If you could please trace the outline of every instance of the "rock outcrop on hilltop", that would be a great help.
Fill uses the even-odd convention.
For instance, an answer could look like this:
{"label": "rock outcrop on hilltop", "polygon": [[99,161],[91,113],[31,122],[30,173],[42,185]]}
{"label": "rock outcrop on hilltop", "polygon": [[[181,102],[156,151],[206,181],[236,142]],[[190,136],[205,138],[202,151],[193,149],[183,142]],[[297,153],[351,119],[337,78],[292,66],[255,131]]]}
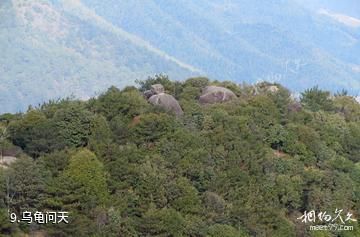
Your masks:
{"label": "rock outcrop on hilltop", "polygon": [[199,102],[203,104],[207,104],[220,103],[228,101],[236,98],[237,97],[234,92],[224,87],[216,86],[208,86],[206,87],[205,87],[199,99]]}
{"label": "rock outcrop on hilltop", "polygon": [[177,100],[171,95],[165,93],[164,91],[164,87],[160,84],[154,84],[156,85],[152,85],[150,90],[144,92],[145,97],[147,98],[150,103],[156,106],[163,108],[168,111],[172,112],[178,116],[181,116],[183,113],[183,111]]}
{"label": "rock outcrop on hilltop", "polygon": [[160,84],[155,84],[151,86],[151,92],[155,94],[160,94],[165,92],[164,89],[164,87]]}
{"label": "rock outcrop on hilltop", "polygon": [[278,92],[279,92],[280,89],[278,85],[269,83],[267,82],[260,82],[262,83],[258,83],[252,86],[252,91],[253,95],[259,95],[265,93],[270,93],[274,94]]}

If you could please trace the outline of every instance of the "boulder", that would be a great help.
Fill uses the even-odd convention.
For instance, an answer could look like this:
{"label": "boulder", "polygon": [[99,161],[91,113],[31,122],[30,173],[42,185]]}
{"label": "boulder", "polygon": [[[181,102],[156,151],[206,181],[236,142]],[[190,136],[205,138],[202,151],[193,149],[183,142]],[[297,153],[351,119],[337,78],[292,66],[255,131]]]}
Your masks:
{"label": "boulder", "polygon": [[220,103],[228,101],[233,99],[237,97],[236,96],[235,93],[228,89],[223,87],[215,86],[208,86],[204,88],[204,89],[201,96],[200,95],[199,101],[200,103],[205,104]]}
{"label": "boulder", "polygon": [[277,85],[266,82],[262,82],[253,86],[253,95],[258,95],[266,93],[271,93],[273,94],[277,93],[280,89]]}
{"label": "boulder", "polygon": [[151,90],[154,94],[158,94],[166,92],[164,90],[164,89],[163,85],[159,84],[155,84],[151,86]]}
{"label": "boulder", "polygon": [[10,165],[16,161],[17,159],[16,157],[10,156],[4,156],[0,157],[0,165],[1,167],[5,167]]}
{"label": "boulder", "polygon": [[148,99],[152,96],[158,94],[164,93],[165,92],[164,87],[160,84],[155,84],[151,86],[150,90],[143,91],[145,92],[143,93],[145,98]]}
{"label": "boulder", "polygon": [[148,99],[152,96],[156,94],[151,90],[146,90],[143,94],[146,99]]}
{"label": "boulder", "polygon": [[159,93],[161,94],[156,94],[150,97],[148,100],[150,103],[156,106],[158,106],[165,109],[166,110],[174,113],[178,116],[182,115],[183,113],[183,111],[180,106],[177,100],[172,96],[168,94],[164,93]]}
{"label": "boulder", "polygon": [[275,93],[279,91],[279,89],[276,85],[272,85],[272,86],[267,87],[267,91],[273,93]]}

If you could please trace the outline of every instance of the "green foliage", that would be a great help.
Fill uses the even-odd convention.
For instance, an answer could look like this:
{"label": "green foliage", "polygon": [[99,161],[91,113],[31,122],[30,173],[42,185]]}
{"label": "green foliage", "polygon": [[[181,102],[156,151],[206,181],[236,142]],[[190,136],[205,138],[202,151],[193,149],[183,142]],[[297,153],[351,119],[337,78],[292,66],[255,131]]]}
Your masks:
{"label": "green foliage", "polygon": [[14,236],[17,231],[17,226],[15,225],[9,221],[9,215],[7,210],[2,208],[1,210],[0,208],[0,236]]}
{"label": "green foliage", "polygon": [[112,135],[110,126],[105,117],[101,116],[102,115],[97,115],[92,119],[91,123],[89,140],[88,141],[88,145],[91,150],[95,151],[96,154],[99,155],[105,154],[107,152],[108,148],[112,141]]}
{"label": "green foliage", "polygon": [[186,223],[184,217],[178,212],[173,209],[164,208],[159,210],[150,208],[143,216],[143,221],[141,225],[142,231],[145,234],[149,234],[155,236],[170,236],[179,237],[184,236],[186,229]]}
{"label": "green foliage", "polygon": [[286,130],[281,125],[277,124],[268,129],[268,134],[266,138],[266,141],[268,141],[270,145],[273,149],[282,150],[284,146],[285,142],[289,140],[288,137],[289,136]]}
{"label": "green foliage", "polygon": [[40,203],[43,198],[45,186],[45,182],[38,167],[32,159],[28,157],[24,156],[19,159],[14,163],[11,166],[6,177],[7,195],[6,202],[9,209],[18,213],[25,211],[36,210],[40,205]]}
{"label": "green foliage", "polygon": [[[340,208],[359,216],[360,204],[360,127],[358,118],[360,105],[348,96],[329,97],[328,93],[315,88],[306,91],[302,98],[303,107],[291,108],[299,102],[290,97],[288,90],[277,84],[263,83],[255,87],[225,82],[211,82],[205,78],[192,78],[183,82],[174,82],[161,75],[140,83],[141,90],[148,89],[152,83],[161,83],[178,98],[184,111],[183,117],[176,117],[151,106],[136,88],[128,87],[121,90],[113,87],[103,94],[86,102],[69,99],[49,102],[32,109],[24,114],[1,116],[0,129],[2,151],[21,157],[7,169],[0,167],[0,232],[11,235],[32,230],[26,225],[5,224],[7,208],[19,212],[25,209],[42,211],[59,210],[70,212],[70,224],[35,226],[51,236],[212,236],[331,236],[329,232],[312,232],[298,219],[305,210],[327,211],[331,213]],[[230,102],[201,106],[197,100],[203,88],[209,84],[224,86],[234,91],[240,97]],[[339,235],[344,237],[358,235],[358,227],[354,224],[355,230]],[[269,90],[269,86],[276,86],[277,90]]]}
{"label": "green foliage", "polygon": [[247,235],[241,231],[231,226],[222,224],[216,224],[210,227],[209,228],[207,237],[245,237],[249,235]]}
{"label": "green foliage", "polygon": [[317,87],[313,87],[313,88],[305,90],[306,91],[301,94],[301,102],[307,110],[308,109],[314,111],[324,110],[325,111],[331,111],[334,109],[334,105],[332,100],[330,98],[330,92],[321,90]]}
{"label": "green foliage", "polygon": [[65,206],[69,205],[73,208],[75,208],[81,211],[87,211],[99,205],[104,205],[108,197],[108,193],[106,181],[106,176],[104,170],[103,165],[92,152],[86,149],[81,149],[70,158],[68,167],[64,171],[62,175],[58,178],[60,190],[62,196],[61,200]]}
{"label": "green foliage", "polygon": [[343,115],[347,121],[359,122],[360,120],[360,110],[358,104],[358,103],[355,99],[355,98],[348,96],[337,96],[336,98],[335,96],[334,102],[335,110],[339,113]]}
{"label": "green foliage", "polygon": [[35,111],[30,111],[24,115],[21,120],[15,120],[10,122],[9,127],[9,133],[12,141],[15,145],[19,146],[28,153],[32,155],[39,155],[38,151],[42,149],[41,148],[48,140],[50,134],[53,137],[54,133],[49,134],[49,127],[43,125],[49,124],[44,115],[41,112],[33,110]]}
{"label": "green foliage", "polygon": [[203,88],[205,88],[210,83],[209,79],[202,77],[198,77],[194,78],[190,78],[185,81],[182,86],[181,95],[180,99],[191,100],[197,99],[201,94]]}
{"label": "green foliage", "polygon": [[162,84],[164,87],[166,91],[173,91],[173,83],[166,74],[157,74],[152,77],[148,77],[147,80],[141,81],[142,80],[137,80],[136,83],[140,86],[139,90],[142,92],[151,89],[151,85],[158,84]]}
{"label": "green foliage", "polygon": [[348,133],[345,138],[345,142],[344,146],[346,150],[345,153],[346,156],[351,160],[355,162],[359,162],[360,160],[359,154],[360,150],[360,132],[359,123],[349,123],[348,126],[349,130]]}
{"label": "green foliage", "polygon": [[9,125],[8,131],[9,129],[10,138],[14,144],[20,147],[31,156],[37,157],[43,154],[62,149],[66,147],[78,147],[87,145],[90,132],[90,128],[92,116],[91,113],[84,108],[83,104],[75,102],[74,103],[70,103],[66,106],[61,106],[54,112],[53,117],[49,118],[46,117],[47,113],[46,111],[36,110],[32,110],[25,114],[21,120],[13,120]]}
{"label": "green foliage", "polygon": [[54,115],[54,124],[58,132],[59,139],[64,140],[65,145],[69,147],[79,147],[84,146],[88,143],[88,139],[90,134],[91,122],[91,113],[83,108],[81,104],[77,105],[75,104],[67,107],[63,109],[59,109]]}
{"label": "green foliage", "polygon": [[153,113],[148,113],[150,114],[145,114],[140,117],[140,122],[130,130],[133,141],[138,144],[143,144],[150,143],[158,141],[161,137],[166,136],[174,132],[178,125],[174,118],[166,114],[162,113],[157,114]]}
{"label": "green foliage", "polygon": [[175,181],[175,182],[170,184],[167,188],[167,199],[171,207],[185,214],[196,214],[200,212],[200,200],[198,192],[191,184],[186,178],[180,178],[176,180]]}
{"label": "green foliage", "polygon": [[107,92],[99,96],[99,98],[91,103],[92,110],[103,115],[109,120],[111,120],[118,115],[122,115],[130,119],[139,114],[143,113],[147,110],[148,106],[147,102],[145,100],[142,95],[138,91],[133,89],[121,91],[115,87],[110,87]]}
{"label": "green foliage", "polygon": [[67,167],[69,163],[70,157],[74,151],[70,150],[59,150],[61,151],[56,151],[51,153],[45,154],[45,155],[38,158],[37,162],[40,167],[45,170],[51,174],[51,177],[58,177]]}

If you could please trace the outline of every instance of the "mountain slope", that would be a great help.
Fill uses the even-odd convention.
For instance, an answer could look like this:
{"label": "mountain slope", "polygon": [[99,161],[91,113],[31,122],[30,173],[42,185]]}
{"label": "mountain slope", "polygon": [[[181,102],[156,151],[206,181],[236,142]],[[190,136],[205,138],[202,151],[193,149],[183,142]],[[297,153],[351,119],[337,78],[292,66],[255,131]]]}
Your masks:
{"label": "mountain slope", "polygon": [[158,47],[182,60],[186,61],[208,73],[212,77],[219,79],[228,79],[252,82],[260,80],[279,81],[293,89],[301,90],[316,84],[335,91],[342,88],[359,90],[360,86],[358,73],[352,69],[360,65],[359,59],[355,58],[355,52],[359,52],[359,31],[352,29],[348,29],[325,17],[309,11],[292,1],[258,1],[222,1],[218,0],[208,1],[174,1],[152,0],[141,4],[137,2],[85,0],[83,2],[104,18],[116,25],[122,26],[126,30],[142,37]]}
{"label": "mountain slope", "polygon": [[360,18],[360,5],[358,1],[356,0],[340,0],[342,1],[334,0],[296,0],[297,2],[305,7],[316,11],[319,9],[329,9],[330,11],[334,11],[343,14],[358,18]]}
{"label": "mountain slope", "polygon": [[123,86],[127,84],[133,84],[135,79],[140,78],[159,72],[170,72],[180,78],[189,76],[197,73],[196,69],[170,56],[144,41],[102,20],[90,11],[73,1],[67,1],[51,4],[46,1],[23,1],[1,2],[1,19],[7,19],[1,26],[0,33],[1,51],[4,55],[0,60],[0,78],[1,82],[0,95],[0,112],[22,110],[29,104],[35,104],[48,99],[74,95],[81,98],[87,98],[112,85]]}

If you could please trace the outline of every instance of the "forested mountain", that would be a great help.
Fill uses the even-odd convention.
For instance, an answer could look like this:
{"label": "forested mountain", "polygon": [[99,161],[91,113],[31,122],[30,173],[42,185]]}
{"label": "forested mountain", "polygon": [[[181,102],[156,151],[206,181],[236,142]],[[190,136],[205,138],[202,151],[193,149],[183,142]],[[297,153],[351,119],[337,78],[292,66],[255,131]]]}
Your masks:
{"label": "forested mountain", "polygon": [[[358,219],[360,215],[360,104],[344,92],[333,95],[316,87],[309,89],[302,93],[299,101],[291,97],[290,91],[278,84],[261,83],[254,86],[238,85],[232,82],[209,81],[205,78],[191,78],[182,82],[170,81],[166,76],[158,76],[139,82],[139,88],[127,87],[121,90],[113,86],[96,98],[85,101],[67,99],[45,103],[22,114],[5,114],[0,116],[1,154],[17,156],[15,163],[0,167],[0,234],[7,236],[22,236],[23,232],[42,236],[160,236],[227,237],[273,236],[286,237],[353,237],[360,236],[359,222],[346,220],[347,213],[352,214],[351,219]],[[69,211],[69,224],[43,224],[9,223],[8,209],[17,215],[24,211]],[[333,219],[340,208],[342,218],[353,230],[309,231],[310,222],[304,223],[301,218],[305,211],[315,211]],[[153,84],[164,94],[159,84],[163,85],[167,94],[179,102],[184,113],[175,114],[149,103],[145,96]],[[200,101],[209,85],[231,94],[226,101],[215,93],[215,103],[209,104]],[[320,221],[321,214],[315,224],[328,224],[324,219]],[[342,224],[338,218],[331,224]]]}
{"label": "forested mountain", "polygon": [[[24,110],[29,103],[35,105],[48,99],[73,95],[78,98],[88,98],[112,85],[120,87],[133,83],[137,79],[143,79],[156,73],[165,73],[176,79],[182,79],[194,75],[206,75],[210,78],[240,82],[272,81],[282,83],[297,93],[316,84],[334,92],[344,89],[355,95],[360,91],[360,42],[360,28],[356,25],[358,15],[351,13],[357,9],[350,4],[331,4],[324,5],[324,1],[315,1],[311,4],[294,0],[269,1],[253,0],[183,0],[179,1],[171,0],[128,1],[104,0],[1,0],[0,5],[0,91],[0,112]],[[336,13],[346,14],[354,18],[350,25],[338,20]]]}

